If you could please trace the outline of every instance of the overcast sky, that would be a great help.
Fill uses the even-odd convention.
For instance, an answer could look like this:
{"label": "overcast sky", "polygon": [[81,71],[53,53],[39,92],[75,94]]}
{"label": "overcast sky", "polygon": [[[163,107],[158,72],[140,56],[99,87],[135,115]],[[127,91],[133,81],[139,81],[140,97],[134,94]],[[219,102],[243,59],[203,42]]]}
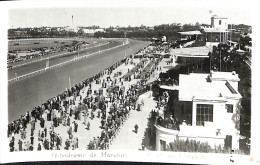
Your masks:
{"label": "overcast sky", "polygon": [[72,14],[74,19],[74,26],[88,26],[97,25],[101,27],[117,26],[141,26],[139,25],[152,26],[162,24],[180,23],[184,24],[189,23],[195,24],[197,22],[210,24],[210,17],[213,15],[209,13],[209,9],[213,11],[213,14],[217,14],[218,16],[227,17],[229,23],[236,24],[244,24],[251,25],[251,15],[250,10],[243,9],[243,10],[236,8],[231,9],[223,8],[221,9],[207,8],[142,8],[101,8],[48,8],[26,9],[13,9],[9,10],[9,28],[26,27],[34,27],[49,26],[53,27],[62,26],[72,26]]}

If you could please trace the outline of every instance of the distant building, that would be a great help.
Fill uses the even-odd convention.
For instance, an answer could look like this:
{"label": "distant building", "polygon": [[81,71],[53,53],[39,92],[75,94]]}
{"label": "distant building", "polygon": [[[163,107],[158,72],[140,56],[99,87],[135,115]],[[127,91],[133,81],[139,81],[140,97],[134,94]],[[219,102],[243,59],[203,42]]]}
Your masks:
{"label": "distant building", "polygon": [[147,27],[148,30],[154,30],[154,27]]}
{"label": "distant building", "polygon": [[93,37],[95,33],[100,32],[105,32],[105,30],[100,28],[101,29],[82,29],[84,34],[85,35],[91,37]]}
{"label": "distant building", "polygon": [[105,32],[105,30],[103,29],[96,29],[95,28],[94,33],[99,32]]}
{"label": "distant building", "polygon": [[91,37],[93,37],[95,32],[94,29],[83,29],[84,35]]}
{"label": "distant building", "polygon": [[228,18],[222,17],[215,16],[211,17],[211,27],[209,28],[200,29],[203,34],[199,40],[203,40],[207,42],[205,43],[208,45],[217,45],[220,43],[226,43],[227,45],[230,35],[229,36],[230,31],[228,29],[228,21],[227,23]]}
{"label": "distant building", "polygon": [[28,35],[27,36],[27,31],[15,31],[14,34],[14,36],[21,38],[23,37],[27,37]]}
{"label": "distant building", "polygon": [[183,40],[195,40],[199,42],[206,42],[204,43],[208,46],[218,45],[220,43],[225,43],[227,44],[229,42],[230,34],[231,31],[228,28],[228,18],[224,17],[219,17],[215,15],[211,17],[211,25],[209,26],[202,26],[200,31],[193,31],[179,32],[180,35]]}
{"label": "distant building", "polygon": [[178,99],[174,99],[174,117],[176,117],[180,120],[179,130],[173,129],[160,125],[155,125],[156,129],[156,150],[159,151],[165,149],[168,144],[172,142],[177,138],[185,140],[188,138],[190,140],[194,140],[202,142],[206,142],[213,148],[220,145],[232,149],[239,149],[239,138],[240,132],[239,128],[240,120],[240,102],[242,98],[238,91],[238,83],[240,80],[238,76],[235,72],[212,72],[209,74],[192,73],[188,75],[181,74],[179,78]]}
{"label": "distant building", "polygon": [[219,17],[215,15],[216,16],[211,17],[211,27],[217,29],[222,30],[226,30],[228,29],[228,25],[227,20],[228,18],[223,17]]}
{"label": "distant building", "polygon": [[162,42],[166,42],[167,40],[166,36],[163,36],[162,38]]}

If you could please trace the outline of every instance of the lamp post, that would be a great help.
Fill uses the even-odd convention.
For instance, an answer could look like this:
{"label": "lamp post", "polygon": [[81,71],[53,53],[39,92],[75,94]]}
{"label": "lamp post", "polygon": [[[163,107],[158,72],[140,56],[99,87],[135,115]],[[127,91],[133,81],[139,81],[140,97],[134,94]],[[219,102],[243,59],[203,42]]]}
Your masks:
{"label": "lamp post", "polygon": [[69,89],[71,89],[71,80],[69,76]]}

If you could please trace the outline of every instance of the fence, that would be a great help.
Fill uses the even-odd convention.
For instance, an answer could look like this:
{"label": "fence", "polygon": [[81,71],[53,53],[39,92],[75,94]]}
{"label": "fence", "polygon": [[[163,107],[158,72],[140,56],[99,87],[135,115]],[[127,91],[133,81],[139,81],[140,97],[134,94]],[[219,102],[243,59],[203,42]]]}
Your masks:
{"label": "fence", "polygon": [[74,59],[63,62],[49,67],[46,67],[46,68],[35,71],[21,76],[19,76],[15,78],[8,80],[8,83],[14,82],[28,78],[40,73],[50,70],[57,68],[58,68],[69,63],[84,59],[85,58],[86,58],[93,55],[107,51],[123,46],[127,44],[129,44],[129,42],[123,42],[123,44],[110,48],[100,51],[89,54],[79,57],[74,58]]}
{"label": "fence", "polygon": [[[28,65],[34,63],[50,59],[55,58],[61,56],[72,54],[74,53],[72,52],[67,52],[65,53],[56,55],[49,57],[44,58],[36,60],[22,64],[14,66],[13,66],[10,68],[7,69],[15,68]],[[105,42],[107,43],[97,45],[92,47],[86,48],[80,51],[81,52],[88,49],[97,47],[102,46],[109,44],[109,42]]]}

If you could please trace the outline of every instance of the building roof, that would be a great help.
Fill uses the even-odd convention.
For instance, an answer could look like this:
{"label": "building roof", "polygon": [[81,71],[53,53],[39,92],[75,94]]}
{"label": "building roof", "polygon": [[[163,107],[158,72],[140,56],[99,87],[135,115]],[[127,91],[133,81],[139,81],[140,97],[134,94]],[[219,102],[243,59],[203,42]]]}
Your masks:
{"label": "building roof", "polygon": [[224,101],[224,102],[229,98],[239,99],[241,96],[237,90],[234,84],[235,83],[230,82],[230,79],[229,75],[226,80],[225,77],[226,76],[231,74],[227,73],[219,72],[218,76],[223,75],[224,77],[220,79],[213,79],[209,82],[209,74],[192,73],[188,75],[180,74],[179,81],[179,100],[182,101],[186,101],[201,100],[206,101],[204,100],[213,101]]}
{"label": "building roof", "polygon": [[183,57],[199,57],[206,58],[210,57],[208,55],[211,50],[210,47],[204,46],[200,47],[194,47],[182,48],[172,49],[170,50],[170,54],[173,55]]}
{"label": "building roof", "polygon": [[226,17],[213,16],[213,17],[210,18],[217,19],[229,19]]}
{"label": "building roof", "polygon": [[184,32],[178,32],[179,34],[184,35],[194,35],[203,34],[199,31],[186,31]]}
{"label": "building roof", "polygon": [[83,29],[83,32],[86,33],[94,33],[96,32],[92,29]]}
{"label": "building roof", "polygon": [[158,86],[162,89],[171,90],[178,90],[178,86],[175,85],[175,86],[162,85]]}
{"label": "building roof", "polygon": [[239,78],[235,71],[231,72],[213,72],[212,70],[209,76],[210,80],[213,81],[226,81],[224,80],[231,81],[235,81],[237,82],[241,80]]}
{"label": "building roof", "polygon": [[227,32],[231,32],[222,28],[206,28],[204,29],[203,29],[205,33],[214,33]]}

